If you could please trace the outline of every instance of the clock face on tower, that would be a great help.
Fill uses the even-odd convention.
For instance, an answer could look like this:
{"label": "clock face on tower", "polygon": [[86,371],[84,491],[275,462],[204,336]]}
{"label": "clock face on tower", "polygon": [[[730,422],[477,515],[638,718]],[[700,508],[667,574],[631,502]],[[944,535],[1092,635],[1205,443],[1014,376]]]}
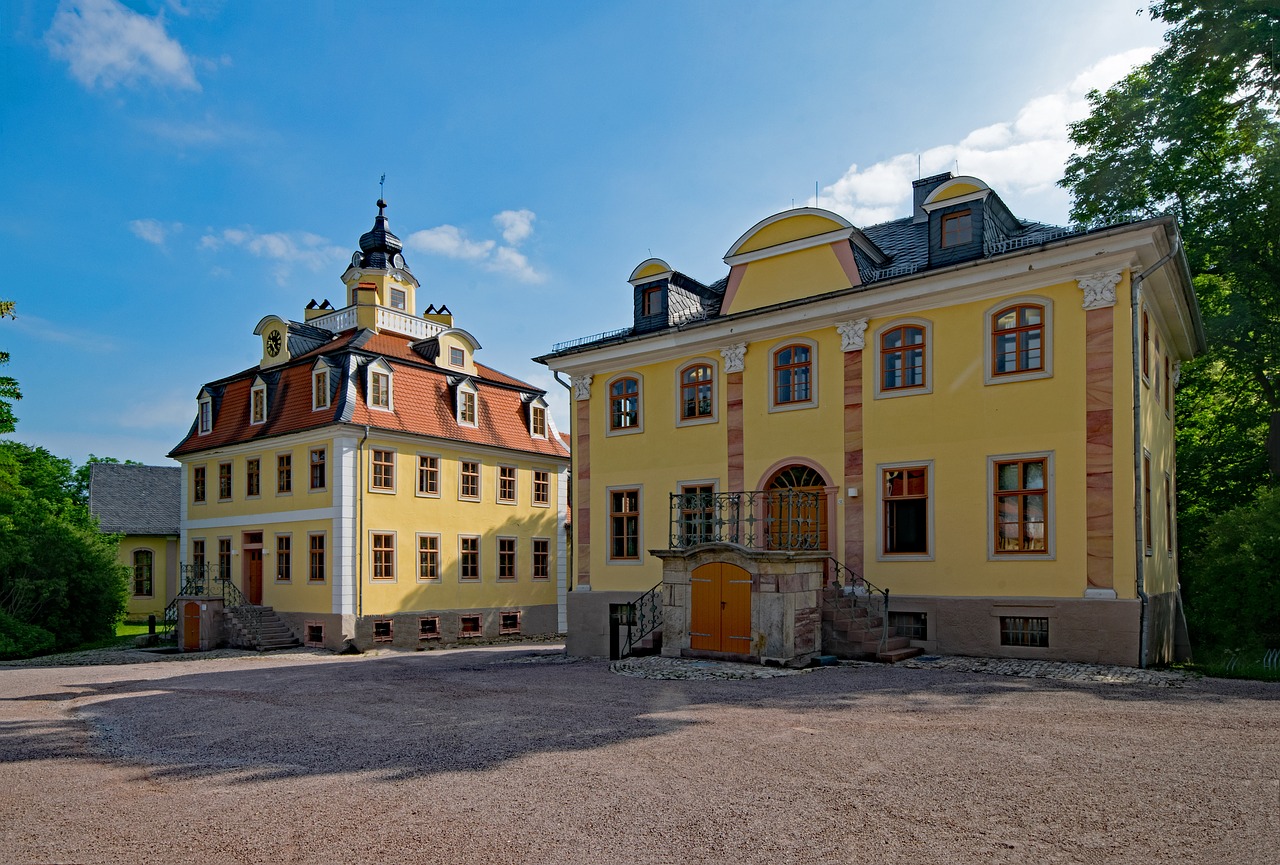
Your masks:
{"label": "clock face on tower", "polygon": [[276,357],[279,353],[281,349],[282,343],[281,335],[279,330],[273,330],[268,333],[266,341],[266,348],[267,354],[271,357]]}

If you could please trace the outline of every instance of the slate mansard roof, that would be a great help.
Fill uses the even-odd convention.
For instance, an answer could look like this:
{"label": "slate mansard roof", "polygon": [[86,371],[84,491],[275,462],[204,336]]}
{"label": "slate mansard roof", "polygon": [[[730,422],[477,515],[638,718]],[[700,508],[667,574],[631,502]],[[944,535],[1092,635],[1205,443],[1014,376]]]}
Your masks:
{"label": "slate mansard roof", "polygon": [[[330,335],[327,342],[279,366],[265,370],[254,367],[206,385],[201,391],[210,394],[213,411],[212,431],[201,436],[197,420],[169,456],[177,457],[221,447],[325,428],[335,424],[348,424],[568,459],[568,450],[555,435],[542,440],[529,434],[529,402],[545,396],[545,391],[476,362],[474,375],[438,367],[426,359],[426,347],[398,334],[357,329]],[[368,364],[380,360],[391,367],[391,410],[369,408],[366,397]],[[477,427],[457,424],[455,410],[456,389],[464,379],[478,394]],[[311,375],[319,361],[330,370],[330,406],[312,411]],[[267,414],[265,424],[250,424],[250,392],[259,376],[267,385]]]}
{"label": "slate mansard roof", "polygon": [[89,510],[98,518],[101,531],[138,535],[177,535],[179,531],[181,491],[181,468],[175,467],[96,463],[90,466]]}

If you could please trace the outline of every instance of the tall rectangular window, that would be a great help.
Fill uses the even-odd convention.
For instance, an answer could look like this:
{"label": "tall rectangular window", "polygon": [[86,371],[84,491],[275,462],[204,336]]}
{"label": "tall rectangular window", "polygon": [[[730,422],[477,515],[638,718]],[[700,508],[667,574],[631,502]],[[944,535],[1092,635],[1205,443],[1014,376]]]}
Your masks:
{"label": "tall rectangular window", "polygon": [[536,437],[545,438],[547,434],[546,409],[541,406],[534,405],[530,407],[531,427],[531,434]]}
{"label": "tall rectangular window", "polygon": [[371,407],[390,409],[390,375],[376,371],[371,373],[370,380],[371,391],[370,402]]}
{"label": "tall rectangular window", "polygon": [[464,425],[473,426],[477,425],[476,402],[476,393],[462,389],[459,394],[458,422]]}
{"label": "tall rectangular window", "polygon": [[395,533],[380,533],[376,532],[371,534],[371,539],[373,570],[372,579],[377,580],[395,580]]}
{"label": "tall rectangular window", "polygon": [[251,458],[246,460],[246,496],[251,497],[258,497],[260,494],[261,470],[261,460],[258,458]]}
{"label": "tall rectangular window", "polygon": [[1143,378],[1149,382],[1150,376],[1150,365],[1151,343],[1150,326],[1149,317],[1147,312],[1144,308],[1142,315],[1142,349],[1141,368]]}
{"label": "tall rectangular window", "polygon": [[642,316],[653,316],[662,313],[662,298],[663,288],[659,286],[645,289],[642,294]]}
{"label": "tall rectangular window", "polygon": [[640,489],[612,490],[609,495],[610,508],[609,521],[609,559],[617,561],[640,560],[639,503]]}
{"label": "tall rectangular window", "polygon": [[541,581],[550,579],[550,540],[545,538],[533,538],[532,543],[532,579]]}
{"label": "tall rectangular window", "polygon": [[313,410],[323,409],[328,407],[330,402],[329,387],[329,375],[327,370],[319,370],[312,373],[313,401]]}
{"label": "tall rectangular window", "polygon": [[151,550],[135,550],[133,554],[134,565],[133,570],[133,596],[152,596],[153,592],[154,554]]}
{"label": "tall rectangular window", "polygon": [[423,534],[418,536],[418,581],[440,581],[440,559],[439,536],[432,534]]}
{"label": "tall rectangular window", "polygon": [[460,476],[459,497],[465,499],[479,500],[480,496],[480,465],[478,461],[462,460],[460,464]]}
{"label": "tall rectangular window", "polygon": [[310,452],[310,489],[315,490],[322,490],[326,488],[327,484],[326,459],[326,450],[322,448],[312,448]]}
{"label": "tall rectangular window", "polygon": [[291,578],[291,535],[287,534],[276,535],[276,580],[282,582],[289,582]]}
{"label": "tall rectangular window", "polygon": [[783,346],[773,353],[773,403],[778,406],[810,402],[812,398],[813,366],[813,353],[810,346],[801,344]]}
{"label": "tall rectangular window", "polygon": [[883,488],[883,550],[885,554],[926,555],[930,552],[928,542],[928,466],[913,466],[883,469],[881,477]]}
{"label": "tall rectangular window", "polygon": [[323,582],[326,577],[326,536],[322,533],[309,534],[309,582]]}
{"label": "tall rectangular window", "polygon": [[1165,473],[1164,480],[1164,494],[1165,508],[1166,552],[1172,555],[1173,551],[1173,505],[1171,483],[1171,479],[1168,473]]}
{"label": "tall rectangular window", "polygon": [[194,466],[192,469],[192,479],[193,501],[197,503],[202,503],[206,501],[206,466]]}
{"label": "tall rectangular window", "polygon": [[372,457],[371,487],[376,490],[390,491],[394,490],[395,452],[388,450],[373,449]]}
{"label": "tall rectangular window", "polygon": [[609,384],[610,430],[638,430],[640,426],[640,390],[639,379],[632,377],[623,377]]}
{"label": "tall rectangular window", "polygon": [[532,500],[534,505],[548,505],[550,502],[550,493],[549,472],[545,470],[534,470],[533,475],[533,496]]}
{"label": "tall rectangular window", "polygon": [[480,538],[476,536],[459,536],[459,545],[460,581],[480,581],[480,553],[479,548]]}
{"label": "tall rectangular window", "polygon": [[498,502],[515,503],[517,499],[516,474],[516,466],[499,466],[498,481]]}
{"label": "tall rectangular window", "polygon": [[208,434],[211,430],[212,425],[211,414],[211,400],[207,399],[203,399],[199,401],[199,434],[203,435]]}
{"label": "tall rectangular window", "polygon": [[1144,452],[1142,465],[1143,499],[1142,505],[1143,513],[1143,534],[1145,553],[1150,556],[1153,552],[1152,529],[1151,480],[1151,458],[1149,453]]}
{"label": "tall rectangular window", "polygon": [[1046,456],[1022,459],[998,460],[993,462],[994,553],[998,554],[1048,554],[1047,508],[1048,504],[1048,460]]}
{"label": "tall rectangular window", "polygon": [[277,457],[277,493],[291,493],[291,454],[279,454]]}
{"label": "tall rectangular window", "polygon": [[219,500],[229,500],[232,496],[232,464],[228,462],[219,463]]}
{"label": "tall rectangular window", "polygon": [[220,580],[226,581],[231,579],[231,538],[218,538],[218,576]]}
{"label": "tall rectangular window", "polygon": [[710,364],[698,363],[683,369],[680,373],[680,420],[692,420],[710,418],[714,417],[713,387],[714,383],[713,370]]}
{"label": "tall rectangular window", "polygon": [[191,561],[193,565],[202,570],[206,563],[206,548],[204,539],[192,539],[192,557]]}
{"label": "tall rectangular window", "polygon": [[264,386],[260,386],[252,389],[251,394],[251,424],[261,424],[265,422],[266,408],[266,390]]}
{"label": "tall rectangular window", "polygon": [[682,545],[690,546],[715,540],[713,529],[714,486],[709,484],[703,485],[681,485],[680,534]]}
{"label": "tall rectangular window", "polygon": [[498,580],[515,580],[517,575],[516,571],[517,563],[517,539],[512,537],[498,537]]}
{"label": "tall rectangular window", "polygon": [[439,496],[439,461],[437,457],[428,455],[418,455],[418,472],[417,491],[419,495],[432,496]]}
{"label": "tall rectangular window", "polygon": [[927,386],[926,374],[927,366],[926,328],[919,325],[903,325],[882,332],[880,337],[881,391],[889,391],[922,388]]}

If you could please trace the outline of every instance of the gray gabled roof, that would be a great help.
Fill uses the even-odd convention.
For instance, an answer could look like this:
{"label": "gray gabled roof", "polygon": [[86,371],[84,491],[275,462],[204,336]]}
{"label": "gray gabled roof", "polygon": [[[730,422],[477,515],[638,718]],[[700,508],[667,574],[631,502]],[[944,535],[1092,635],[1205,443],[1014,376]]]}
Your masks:
{"label": "gray gabled roof", "polygon": [[151,535],[175,535],[179,533],[181,489],[181,468],[173,467],[97,463],[90,465],[89,509],[98,519],[102,532]]}

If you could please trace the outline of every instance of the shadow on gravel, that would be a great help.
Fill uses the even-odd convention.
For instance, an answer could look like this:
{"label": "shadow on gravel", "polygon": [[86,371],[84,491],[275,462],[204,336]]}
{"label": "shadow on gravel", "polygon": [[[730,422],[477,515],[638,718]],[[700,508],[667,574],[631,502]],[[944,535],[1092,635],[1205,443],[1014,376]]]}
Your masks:
{"label": "shadow on gravel", "polygon": [[1280,700],[1280,687],[1229,688],[1217,686],[1171,689],[886,668],[832,668],[798,676],[746,681],[662,681],[614,676],[605,662],[550,663],[556,652],[496,654],[460,651],[446,655],[411,655],[185,674],[141,680],[73,684],[63,692],[3,698],[4,702],[90,700],[63,720],[0,723],[0,760],[7,762],[82,757],[86,724],[92,752],[148,766],[153,777],[225,777],[239,782],[356,772],[370,772],[370,780],[394,781],[446,772],[484,771],[529,754],[574,752],[656,737],[714,721],[712,710],[785,709],[809,724],[857,725],[859,713],[931,713],[943,719],[990,710],[1026,712],[1030,723],[1050,709],[1036,694],[1072,691],[1084,709],[1093,701],[1126,702],[1171,714],[1190,701]]}

